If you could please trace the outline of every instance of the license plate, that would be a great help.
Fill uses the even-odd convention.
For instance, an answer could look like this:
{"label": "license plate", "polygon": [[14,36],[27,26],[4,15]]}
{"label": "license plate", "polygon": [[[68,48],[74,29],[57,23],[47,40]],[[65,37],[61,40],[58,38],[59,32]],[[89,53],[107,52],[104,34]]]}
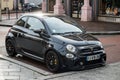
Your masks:
{"label": "license plate", "polygon": [[96,55],[87,56],[86,60],[89,61],[97,60],[100,59],[100,55],[98,54]]}

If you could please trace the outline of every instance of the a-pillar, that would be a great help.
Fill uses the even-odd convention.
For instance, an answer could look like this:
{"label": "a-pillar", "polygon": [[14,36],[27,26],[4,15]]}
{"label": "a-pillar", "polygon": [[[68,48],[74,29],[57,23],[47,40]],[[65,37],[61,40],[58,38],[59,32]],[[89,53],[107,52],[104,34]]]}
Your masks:
{"label": "a-pillar", "polygon": [[91,21],[92,19],[92,8],[89,3],[89,0],[84,0],[84,4],[82,8],[81,9],[81,21]]}
{"label": "a-pillar", "polygon": [[56,0],[56,4],[54,6],[54,14],[61,15],[65,13],[65,11],[63,7],[62,2],[61,0]]}

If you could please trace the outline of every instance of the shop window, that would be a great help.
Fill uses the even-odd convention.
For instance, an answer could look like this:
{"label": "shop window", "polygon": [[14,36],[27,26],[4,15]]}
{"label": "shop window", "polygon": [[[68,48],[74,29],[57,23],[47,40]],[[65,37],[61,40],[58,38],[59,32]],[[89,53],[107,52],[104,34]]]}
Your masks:
{"label": "shop window", "polygon": [[[81,18],[81,9],[84,4],[84,0],[71,0],[72,12],[72,17],[77,18]],[[92,6],[93,0],[88,1],[90,2],[90,4],[89,2],[90,6]]]}
{"label": "shop window", "polygon": [[99,13],[101,14],[108,15],[112,16],[110,15],[116,16],[120,16],[120,0],[101,0],[100,2],[100,6],[99,10],[100,8]]}

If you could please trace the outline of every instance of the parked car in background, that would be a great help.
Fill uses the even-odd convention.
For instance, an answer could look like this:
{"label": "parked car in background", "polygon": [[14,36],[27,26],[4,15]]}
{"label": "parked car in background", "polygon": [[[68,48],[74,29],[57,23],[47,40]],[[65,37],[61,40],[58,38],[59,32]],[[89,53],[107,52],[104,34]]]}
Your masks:
{"label": "parked car in background", "polygon": [[50,15],[30,14],[26,14],[19,18],[17,21],[9,31],[6,37],[5,44],[6,42],[6,48],[8,55],[13,57],[14,56],[18,54],[21,54],[40,61],[44,62],[49,70],[53,72],[56,72],[67,67],[67,69],[74,70],[79,69],[83,69],[89,66],[105,65],[106,61],[106,54],[103,47],[101,42],[90,34],[86,33],[86,32],[79,24],[69,17],[68,16],[58,15]]}
{"label": "parked car in background", "polygon": [[29,11],[29,12],[33,10],[40,9],[40,7],[39,6],[34,4],[35,3],[25,3],[23,7],[24,12],[25,11]]}

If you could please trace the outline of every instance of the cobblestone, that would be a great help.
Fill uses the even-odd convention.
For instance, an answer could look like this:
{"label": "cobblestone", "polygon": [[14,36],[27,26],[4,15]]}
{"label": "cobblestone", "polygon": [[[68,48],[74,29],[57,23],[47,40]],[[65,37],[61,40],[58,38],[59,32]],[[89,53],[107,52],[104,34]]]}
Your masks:
{"label": "cobblestone", "polygon": [[8,66],[2,65],[0,65],[0,68],[4,69],[8,69]]}
{"label": "cobblestone", "polygon": [[0,72],[0,76],[8,76],[9,72]]}
{"label": "cobblestone", "polygon": [[20,70],[20,68],[10,69],[11,68],[7,69],[0,69],[0,72],[19,72]]}
{"label": "cobblestone", "polygon": [[0,60],[0,66],[8,66],[14,64],[9,62],[10,61]]}
{"label": "cobblestone", "polygon": [[20,80],[20,76],[0,76],[0,80]]}
{"label": "cobblestone", "polygon": [[36,79],[41,76],[44,76],[32,70],[26,68],[22,66],[12,63],[12,62],[0,59],[0,80],[23,80]]}

